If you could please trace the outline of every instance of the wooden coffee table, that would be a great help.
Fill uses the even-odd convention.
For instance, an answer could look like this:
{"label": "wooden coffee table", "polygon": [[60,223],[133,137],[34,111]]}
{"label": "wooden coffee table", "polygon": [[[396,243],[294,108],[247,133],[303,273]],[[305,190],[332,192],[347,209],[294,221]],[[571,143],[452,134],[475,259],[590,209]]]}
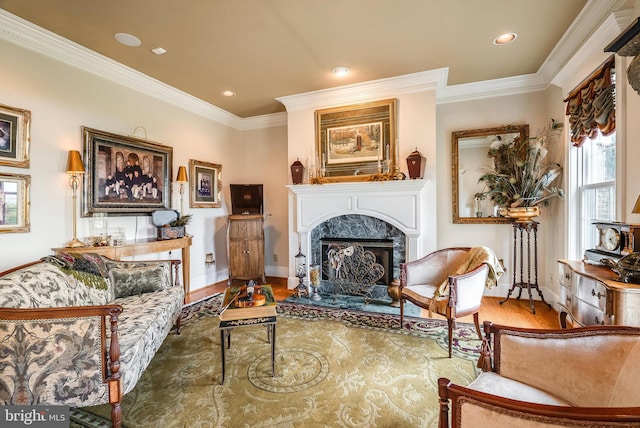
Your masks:
{"label": "wooden coffee table", "polygon": [[[277,314],[275,301],[270,302],[268,298],[266,304],[262,306],[236,307],[233,303],[219,315],[220,323],[220,336],[222,371],[222,377],[221,384],[224,384],[225,376],[225,349],[231,347],[231,331],[235,328],[255,326],[267,326],[267,342],[271,344],[271,359],[272,377],[275,377],[275,356],[276,328]],[[230,301],[235,293],[233,289],[228,287],[225,292],[223,303],[223,307]],[[273,296],[270,286],[264,285],[261,287],[269,287],[267,296]]]}

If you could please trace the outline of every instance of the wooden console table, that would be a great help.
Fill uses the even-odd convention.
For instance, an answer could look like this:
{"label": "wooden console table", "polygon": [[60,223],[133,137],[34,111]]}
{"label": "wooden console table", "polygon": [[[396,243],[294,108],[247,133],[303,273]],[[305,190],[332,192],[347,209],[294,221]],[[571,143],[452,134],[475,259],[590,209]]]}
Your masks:
{"label": "wooden console table", "polygon": [[126,244],[122,246],[104,246],[90,247],[68,248],[64,247],[60,248],[52,248],[52,251],[57,254],[62,253],[96,253],[115,260],[121,260],[125,257],[164,252],[181,249],[182,262],[183,286],[185,293],[185,298],[190,290],[190,247],[192,243],[191,235],[186,237],[166,240],[158,240],[154,238],[146,239],[139,239],[135,241],[130,241]]}

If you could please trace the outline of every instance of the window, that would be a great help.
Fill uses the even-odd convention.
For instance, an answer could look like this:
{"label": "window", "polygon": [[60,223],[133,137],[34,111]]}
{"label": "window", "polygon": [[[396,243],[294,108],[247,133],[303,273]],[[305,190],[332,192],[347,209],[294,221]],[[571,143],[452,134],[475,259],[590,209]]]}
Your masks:
{"label": "window", "polygon": [[576,175],[578,211],[579,220],[578,227],[579,246],[578,251],[581,256],[585,250],[595,248],[597,237],[592,223],[597,220],[604,221],[612,221],[616,219],[616,185],[615,181],[616,173],[616,139],[615,132],[608,136],[603,136],[599,133],[595,139],[586,139],[580,148],[571,149],[577,150]]}

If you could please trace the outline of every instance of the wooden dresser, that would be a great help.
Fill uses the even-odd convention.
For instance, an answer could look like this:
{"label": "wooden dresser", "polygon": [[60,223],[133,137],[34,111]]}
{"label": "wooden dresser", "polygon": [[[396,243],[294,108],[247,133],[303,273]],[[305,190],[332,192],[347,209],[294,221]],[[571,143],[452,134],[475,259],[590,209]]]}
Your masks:
{"label": "wooden dresser", "polygon": [[560,325],[566,329],[566,318],[569,317],[576,324],[581,326],[602,325],[617,325],[640,326],[640,285],[621,282],[616,281],[617,275],[605,266],[592,265],[579,261],[559,260],[560,306]]}
{"label": "wooden dresser", "polygon": [[228,244],[229,272],[229,285],[234,279],[241,280],[259,279],[265,284],[264,261],[264,217],[259,214],[245,214],[241,215],[232,215],[228,216],[227,240]]}

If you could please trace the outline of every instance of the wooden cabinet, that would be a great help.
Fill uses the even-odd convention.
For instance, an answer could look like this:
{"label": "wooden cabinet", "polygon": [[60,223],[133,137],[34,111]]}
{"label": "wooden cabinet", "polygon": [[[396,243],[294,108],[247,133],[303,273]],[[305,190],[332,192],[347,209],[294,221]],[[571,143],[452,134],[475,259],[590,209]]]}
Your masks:
{"label": "wooden cabinet", "polygon": [[229,272],[229,284],[235,279],[242,280],[259,279],[265,284],[264,263],[264,219],[262,215],[257,215],[250,214],[246,215],[232,215],[228,216],[228,228],[227,232],[228,244]]}
{"label": "wooden cabinet", "polygon": [[616,281],[617,275],[605,266],[592,265],[579,261],[559,260],[560,306],[560,323],[562,327],[566,328],[566,318],[570,317],[573,322],[581,326],[602,325],[617,325],[640,326],[640,285]]}

